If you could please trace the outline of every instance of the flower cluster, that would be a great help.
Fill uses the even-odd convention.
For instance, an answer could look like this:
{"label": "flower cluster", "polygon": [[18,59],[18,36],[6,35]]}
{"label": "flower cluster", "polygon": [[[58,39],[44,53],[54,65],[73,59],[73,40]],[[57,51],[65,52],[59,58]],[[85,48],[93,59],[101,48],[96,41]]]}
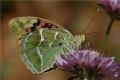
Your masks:
{"label": "flower cluster", "polygon": [[120,0],[100,0],[100,5],[106,10],[109,15],[116,18],[120,18]]}
{"label": "flower cluster", "polygon": [[118,65],[115,61],[115,57],[107,57],[101,56],[100,57],[99,52],[92,50],[80,50],[74,53],[68,53],[66,56],[61,54],[61,55],[56,56],[56,63],[58,67],[59,68],[63,70],[69,71],[73,73],[74,73],[79,76],[81,80],[103,80],[104,78],[108,78],[110,80],[110,79],[115,80],[120,80],[120,79],[117,78],[120,76],[120,65]]}

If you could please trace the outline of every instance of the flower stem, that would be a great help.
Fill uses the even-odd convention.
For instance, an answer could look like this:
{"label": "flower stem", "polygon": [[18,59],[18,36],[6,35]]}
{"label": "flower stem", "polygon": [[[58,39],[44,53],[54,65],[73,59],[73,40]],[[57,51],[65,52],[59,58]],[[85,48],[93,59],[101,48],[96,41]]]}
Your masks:
{"label": "flower stem", "polygon": [[107,38],[109,35],[111,30],[114,20],[112,17],[111,19],[107,29],[105,34]]}
{"label": "flower stem", "polygon": [[104,36],[104,39],[100,48],[100,50],[104,50],[105,46],[106,43],[109,36],[110,32],[112,28],[112,26],[115,20],[112,18],[111,19],[108,26]]}

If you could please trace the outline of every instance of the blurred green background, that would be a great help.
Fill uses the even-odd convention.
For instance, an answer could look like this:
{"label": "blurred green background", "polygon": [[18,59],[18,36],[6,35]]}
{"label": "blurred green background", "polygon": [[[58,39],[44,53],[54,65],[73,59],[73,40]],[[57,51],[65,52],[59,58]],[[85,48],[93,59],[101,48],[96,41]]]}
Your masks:
{"label": "blurred green background", "polygon": [[[1,80],[67,80],[67,78],[72,74],[65,72],[61,71],[56,69],[56,70],[46,73],[40,76],[41,75],[33,75],[25,66],[22,62],[22,61],[19,54],[19,44],[14,34],[9,30],[8,23],[11,18],[19,16],[35,16],[47,19],[55,22],[61,25],[70,31],[71,33],[76,34],[82,33],[86,34],[86,38],[91,42],[93,46],[99,50],[101,42],[102,42],[105,31],[110,20],[110,17],[106,14],[104,10],[102,9],[97,5],[98,1],[96,0],[3,0],[1,1],[0,2],[0,6],[1,10],[0,15],[1,15],[0,20],[0,30],[1,32],[0,43],[1,41],[0,46],[1,50],[0,51],[0,76]],[[120,61],[120,21],[115,21],[115,23],[113,25],[109,38],[103,51],[106,52],[107,55],[112,55],[116,56],[117,60]]]}

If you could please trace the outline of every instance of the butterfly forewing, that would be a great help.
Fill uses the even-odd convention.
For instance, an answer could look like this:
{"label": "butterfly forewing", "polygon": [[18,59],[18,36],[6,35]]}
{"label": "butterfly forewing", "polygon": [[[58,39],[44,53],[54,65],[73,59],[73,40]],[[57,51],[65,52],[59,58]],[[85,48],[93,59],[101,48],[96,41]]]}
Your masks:
{"label": "butterfly forewing", "polygon": [[31,17],[27,16],[29,17],[18,17],[14,18],[11,20],[9,22],[10,29],[15,33],[18,39],[19,39],[23,36],[35,30],[39,30],[41,28],[53,28],[51,29],[57,28],[61,28],[63,27],[55,23],[48,20],[36,17]]}

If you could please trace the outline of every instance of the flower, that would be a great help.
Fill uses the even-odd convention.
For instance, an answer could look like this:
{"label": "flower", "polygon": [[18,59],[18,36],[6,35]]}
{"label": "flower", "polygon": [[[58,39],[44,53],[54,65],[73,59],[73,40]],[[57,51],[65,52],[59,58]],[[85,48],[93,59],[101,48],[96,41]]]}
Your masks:
{"label": "flower", "polygon": [[80,80],[85,80],[87,78],[89,80],[102,80],[104,78],[110,78],[112,80],[120,80],[120,79],[117,78],[120,76],[120,65],[118,65],[115,61],[115,57],[107,57],[101,56],[100,57],[99,52],[92,50],[80,50],[78,51],[77,51],[73,53],[67,53],[67,55],[62,55],[64,54],[58,55],[56,57],[56,63],[58,67],[59,68],[63,70],[69,71],[76,74],[77,75],[82,79]]}
{"label": "flower", "polygon": [[119,17],[120,19],[120,0],[100,0],[100,5],[106,10],[109,15],[116,18],[117,15],[117,19]]}

